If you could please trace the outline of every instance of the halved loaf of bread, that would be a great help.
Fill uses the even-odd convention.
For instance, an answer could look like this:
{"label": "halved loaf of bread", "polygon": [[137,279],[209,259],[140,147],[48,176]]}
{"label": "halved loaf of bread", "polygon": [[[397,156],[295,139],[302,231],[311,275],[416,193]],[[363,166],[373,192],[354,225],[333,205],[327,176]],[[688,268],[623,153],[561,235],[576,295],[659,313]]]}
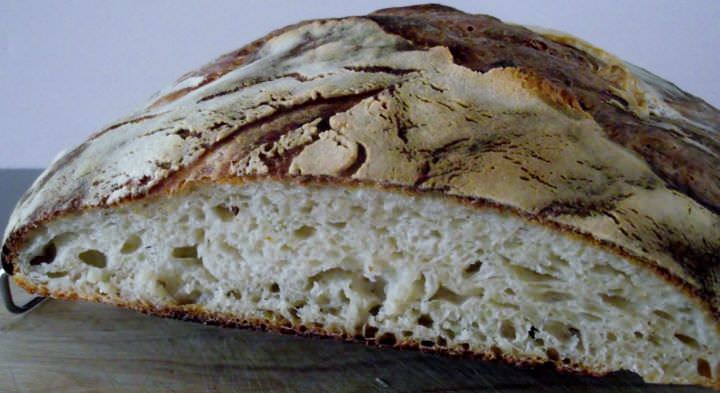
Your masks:
{"label": "halved loaf of bread", "polygon": [[720,111],[656,77],[578,39],[562,34],[517,26],[439,6],[422,6],[378,11],[368,16],[305,22],[278,31],[183,77],[135,114],[99,132],[52,164],[20,201],[5,232],[2,266],[27,290],[55,298],[96,300],[159,315],[221,324],[344,337],[390,346],[415,347],[446,353],[468,353],[520,363],[554,362],[557,368],[599,374],[621,369],[636,372],[647,381],[717,386],[720,379]]}

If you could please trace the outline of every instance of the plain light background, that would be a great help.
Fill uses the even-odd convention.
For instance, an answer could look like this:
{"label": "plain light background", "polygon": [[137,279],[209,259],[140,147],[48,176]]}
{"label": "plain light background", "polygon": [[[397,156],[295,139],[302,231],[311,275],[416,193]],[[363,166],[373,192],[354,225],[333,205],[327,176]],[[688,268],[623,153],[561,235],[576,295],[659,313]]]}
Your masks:
{"label": "plain light background", "polygon": [[[414,3],[410,1],[282,1],[278,0],[178,1],[36,1],[0,0],[0,167],[45,167],[60,150],[76,145],[92,132],[139,107],[155,92],[185,73],[276,28],[304,19],[365,14],[376,9]],[[720,107],[720,0],[617,0],[591,1],[549,0],[541,1],[479,0],[475,1],[445,1],[441,3],[474,13],[487,13],[508,21],[563,30],[585,39],[665,78],[716,106]]]}

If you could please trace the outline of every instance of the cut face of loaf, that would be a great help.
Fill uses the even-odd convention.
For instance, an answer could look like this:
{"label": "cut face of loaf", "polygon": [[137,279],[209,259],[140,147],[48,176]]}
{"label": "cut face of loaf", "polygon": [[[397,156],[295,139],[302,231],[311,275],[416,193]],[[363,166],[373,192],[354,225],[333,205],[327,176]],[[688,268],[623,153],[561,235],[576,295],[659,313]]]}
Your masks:
{"label": "cut face of loaf", "polygon": [[373,189],[326,186],[300,186],[275,182],[259,182],[241,186],[229,185],[204,186],[168,199],[130,203],[112,211],[95,211],[60,219],[40,228],[19,258],[24,278],[55,296],[94,299],[147,311],[190,318],[196,315],[223,323],[235,323],[366,339],[387,345],[420,347],[456,353],[481,353],[491,357],[504,356],[515,361],[554,362],[558,367],[579,368],[596,374],[621,369],[631,370],[654,382],[700,383],[710,377],[720,361],[718,334],[705,328],[714,322],[687,297],[640,266],[577,237],[569,236],[504,211],[444,200]]}
{"label": "cut face of loaf", "polygon": [[669,83],[572,36],[506,24],[494,18],[430,5],[377,11],[369,16],[305,22],[279,30],[184,76],[139,111],[99,132],[52,164],[19,202],[6,229],[2,252],[3,268],[28,290],[56,297],[94,299],[166,316],[371,340],[384,345],[411,346],[442,352],[466,352],[521,363],[553,362],[558,368],[599,374],[622,369],[635,371],[648,381],[719,385],[720,372],[720,111]]}

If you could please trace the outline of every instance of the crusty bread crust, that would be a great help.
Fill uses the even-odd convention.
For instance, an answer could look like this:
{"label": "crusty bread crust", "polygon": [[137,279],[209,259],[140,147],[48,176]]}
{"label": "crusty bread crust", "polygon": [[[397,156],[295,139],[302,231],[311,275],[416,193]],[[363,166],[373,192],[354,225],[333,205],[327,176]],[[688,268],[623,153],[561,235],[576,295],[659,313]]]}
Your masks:
{"label": "crusty bread crust", "polygon": [[[555,33],[539,33],[483,15],[470,15],[446,7],[431,5],[377,11],[369,16],[306,22],[283,28],[180,78],[174,86],[158,94],[142,111],[107,127],[53,163],[21,199],[6,230],[2,251],[3,269],[16,274],[17,256],[34,228],[58,217],[90,209],[106,209],[132,200],[162,198],[203,182],[218,183],[274,180],[386,188],[417,194],[433,193],[454,201],[505,210],[609,249],[655,272],[687,293],[712,315],[720,331],[720,171],[720,112],[703,101],[578,39]],[[219,323],[283,329],[281,321],[244,321],[190,307],[158,309],[107,298],[93,299],[159,315]],[[16,281],[30,291],[60,298],[74,298],[74,294],[50,293],[18,276]],[[308,327],[308,333],[356,338],[357,332],[330,332]],[[583,366],[557,362],[557,368],[587,371]],[[505,359],[511,362],[534,362],[538,359]],[[408,341],[393,346],[418,346]],[[493,352],[482,357],[504,357]]]}

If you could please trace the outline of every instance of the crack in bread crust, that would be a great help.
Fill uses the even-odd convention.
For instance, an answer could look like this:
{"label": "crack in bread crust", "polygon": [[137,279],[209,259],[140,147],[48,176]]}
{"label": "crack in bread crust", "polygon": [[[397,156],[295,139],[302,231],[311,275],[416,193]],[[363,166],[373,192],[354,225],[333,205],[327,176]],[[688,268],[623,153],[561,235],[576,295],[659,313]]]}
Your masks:
{"label": "crack in bread crust", "polygon": [[[603,73],[604,60],[575,47],[576,41],[559,36],[545,37],[521,26],[508,25],[493,17],[466,14],[447,7],[419,6],[376,11],[368,16],[390,32],[403,37],[422,47],[428,48],[440,45],[450,48],[457,63],[482,72],[501,66],[511,66],[534,71],[541,78],[559,87],[566,102],[571,105],[577,105],[591,113],[612,140],[641,154],[656,173],[670,185],[682,191],[716,213],[720,212],[720,174],[704,168],[720,168],[720,142],[716,139],[720,121],[720,112],[700,99],[683,92],[676,88],[663,96],[667,103],[687,117],[680,127],[693,130],[691,141],[679,140],[672,132],[671,118],[661,117],[656,121],[640,117],[627,101],[635,99],[639,92],[624,90],[622,85],[632,78],[631,72],[614,63],[612,71],[620,76]],[[696,146],[699,142],[714,153],[708,155]],[[704,130],[693,127],[692,122],[707,125],[708,129]]]}

